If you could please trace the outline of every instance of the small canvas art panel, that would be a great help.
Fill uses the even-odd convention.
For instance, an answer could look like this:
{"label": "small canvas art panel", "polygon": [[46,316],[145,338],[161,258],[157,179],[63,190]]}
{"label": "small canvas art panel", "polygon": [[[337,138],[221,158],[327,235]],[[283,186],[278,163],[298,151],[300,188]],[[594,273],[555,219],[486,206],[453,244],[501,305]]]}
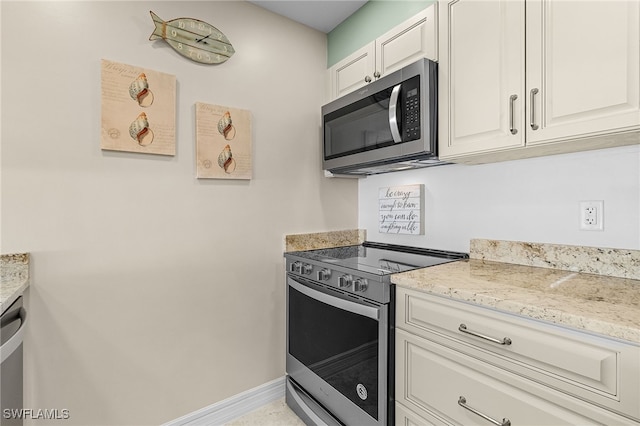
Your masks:
{"label": "small canvas art panel", "polygon": [[196,164],[198,178],[233,179],[252,179],[252,140],[251,113],[247,110],[203,103],[196,103]]}
{"label": "small canvas art panel", "polygon": [[175,76],[156,71],[110,61],[102,59],[101,80],[102,103],[101,134],[101,149],[165,155],[175,155],[176,150],[175,135],[176,101],[176,80]]}
{"label": "small canvas art panel", "polygon": [[424,215],[423,208],[423,184],[417,184],[411,185],[388,187],[381,187],[379,190],[379,232],[386,234],[401,234],[420,235],[424,233],[423,219]]}

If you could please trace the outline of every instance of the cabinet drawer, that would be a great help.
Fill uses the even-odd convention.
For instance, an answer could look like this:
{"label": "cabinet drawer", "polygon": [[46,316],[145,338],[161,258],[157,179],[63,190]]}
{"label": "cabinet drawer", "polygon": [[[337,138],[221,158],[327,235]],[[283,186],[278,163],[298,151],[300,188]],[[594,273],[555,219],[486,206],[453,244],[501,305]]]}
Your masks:
{"label": "cabinet drawer", "polygon": [[640,409],[637,402],[640,398],[640,386],[638,376],[640,369],[640,347],[542,322],[408,289],[397,288],[397,327],[442,344],[538,382],[639,419]]}
{"label": "cabinet drawer", "polygon": [[422,415],[418,415],[400,403],[396,402],[395,407],[395,426],[422,426],[426,425],[431,426],[447,426],[449,424],[429,414],[422,413]]}
{"label": "cabinet drawer", "polygon": [[[444,424],[483,425],[491,424],[478,413],[491,417],[500,423],[507,419],[514,425],[552,425],[633,424],[632,421],[568,396],[554,399],[555,404],[515,386],[522,378],[446,347],[398,329],[396,337],[396,400],[420,416],[429,419],[440,418]],[[567,403],[567,399],[574,399],[573,404]]]}

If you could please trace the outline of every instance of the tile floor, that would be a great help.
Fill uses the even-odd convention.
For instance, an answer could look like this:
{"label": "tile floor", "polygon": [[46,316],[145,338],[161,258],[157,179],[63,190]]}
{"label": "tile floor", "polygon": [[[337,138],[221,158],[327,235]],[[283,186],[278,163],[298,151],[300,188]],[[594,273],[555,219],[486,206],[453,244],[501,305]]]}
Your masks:
{"label": "tile floor", "polygon": [[257,409],[241,417],[226,424],[225,426],[304,426],[304,422],[286,405],[284,397],[271,403]]}

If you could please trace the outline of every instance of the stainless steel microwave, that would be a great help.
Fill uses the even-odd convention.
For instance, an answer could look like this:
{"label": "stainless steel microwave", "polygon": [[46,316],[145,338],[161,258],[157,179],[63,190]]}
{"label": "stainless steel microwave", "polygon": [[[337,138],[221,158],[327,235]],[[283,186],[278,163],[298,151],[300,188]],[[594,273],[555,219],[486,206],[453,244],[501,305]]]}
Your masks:
{"label": "stainless steel microwave", "polygon": [[437,159],[437,63],[427,59],[423,59],[381,78],[354,92],[337,99],[322,107],[323,127],[323,168],[332,174],[357,175],[367,175],[444,164]]}

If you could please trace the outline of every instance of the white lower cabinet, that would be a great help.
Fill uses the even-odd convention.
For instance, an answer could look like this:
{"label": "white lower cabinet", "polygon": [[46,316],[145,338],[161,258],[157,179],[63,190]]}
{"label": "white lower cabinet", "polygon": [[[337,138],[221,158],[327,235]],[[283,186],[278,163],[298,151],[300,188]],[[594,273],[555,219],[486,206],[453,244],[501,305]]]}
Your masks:
{"label": "white lower cabinet", "polygon": [[[638,404],[640,392],[640,348],[635,345],[568,329],[412,290],[397,288],[396,335],[396,425],[403,425],[556,425],[639,425]],[[460,324],[465,324],[465,331],[458,330]],[[535,345],[540,347],[537,358]]]}
{"label": "white lower cabinet", "polygon": [[395,410],[395,426],[419,426],[425,425],[442,426],[448,424],[437,418],[432,416],[426,410],[419,415],[413,412],[400,403],[396,403]]}

